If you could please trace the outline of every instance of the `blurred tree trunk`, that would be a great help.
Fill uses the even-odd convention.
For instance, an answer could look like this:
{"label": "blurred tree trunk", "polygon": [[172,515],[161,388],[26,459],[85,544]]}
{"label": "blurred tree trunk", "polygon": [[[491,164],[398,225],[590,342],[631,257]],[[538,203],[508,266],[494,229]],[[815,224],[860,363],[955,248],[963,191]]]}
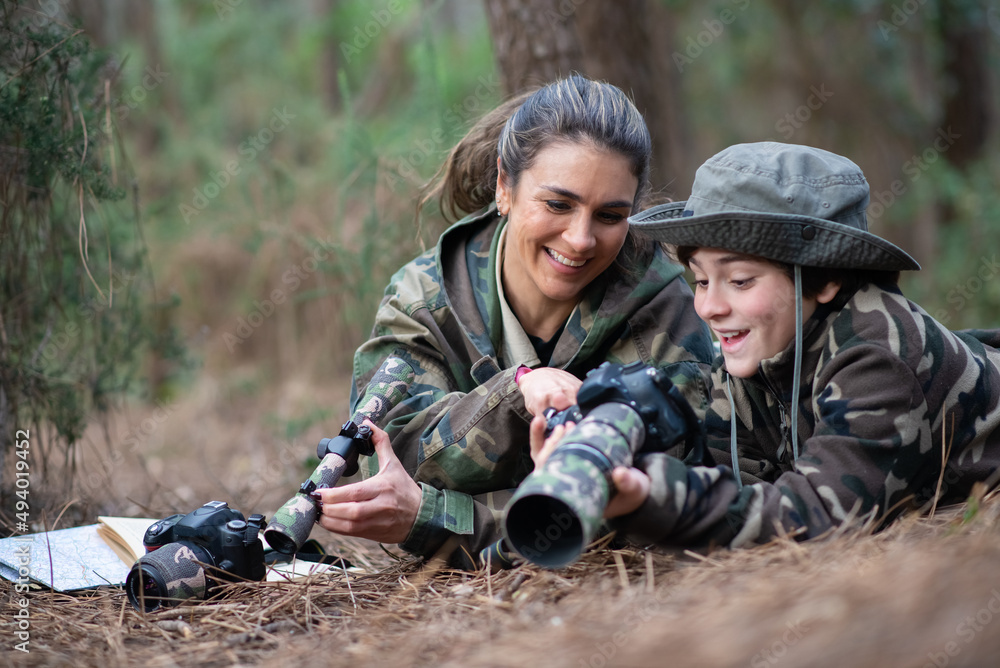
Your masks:
{"label": "blurred tree trunk", "polygon": [[[341,54],[339,46],[333,36],[328,34],[321,51],[317,64],[319,71],[318,75],[320,90],[329,109],[339,112],[342,102],[338,76],[341,66]],[[330,29],[331,18],[340,0],[316,0],[311,9],[316,21],[326,23],[328,31]]]}
{"label": "blurred tree trunk", "polygon": [[[572,2],[556,0],[485,0],[486,13],[492,36],[495,58],[498,64],[502,84],[505,91],[510,94],[563,77],[582,67],[582,52],[576,28]],[[561,13],[560,4],[566,5],[571,11]]]}
{"label": "blurred tree trunk", "polygon": [[679,72],[671,65],[673,16],[667,8],[651,0],[621,0],[617,2],[584,2],[580,0],[485,0],[496,60],[505,92],[509,94],[577,72],[592,78],[607,81],[630,93],[640,111],[644,114],[653,139],[653,160],[651,177],[654,192],[668,188],[675,197],[687,196],[693,176],[686,171],[691,157],[690,134],[680,92]]}
{"label": "blurred tree trunk", "polygon": [[945,76],[944,115],[941,127],[947,132],[949,128],[960,137],[944,155],[949,162],[961,169],[983,154],[992,124],[990,103],[991,97],[988,57],[989,33],[987,26],[967,12],[953,11],[952,2],[945,2],[940,27],[942,42],[945,48],[943,71]]}
{"label": "blurred tree trunk", "polygon": [[688,197],[694,174],[689,172],[692,157],[691,132],[685,113],[679,70],[674,65],[671,55],[674,50],[673,29],[675,18],[663,3],[647,0],[621,0],[617,2],[586,2],[578,8],[578,35],[585,46],[583,72],[594,78],[609,81],[632,95],[638,109],[644,115],[652,137],[653,155],[651,179],[654,191],[664,188],[677,200]]}

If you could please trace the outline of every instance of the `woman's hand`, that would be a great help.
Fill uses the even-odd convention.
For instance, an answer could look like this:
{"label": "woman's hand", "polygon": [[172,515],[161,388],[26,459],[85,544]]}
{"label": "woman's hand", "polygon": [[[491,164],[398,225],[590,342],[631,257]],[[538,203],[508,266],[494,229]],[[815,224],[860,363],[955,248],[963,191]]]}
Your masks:
{"label": "woman's hand", "polygon": [[[612,481],[617,489],[604,512],[604,518],[613,518],[633,512],[643,504],[648,496],[650,487],[650,481],[647,475],[636,468],[620,466],[612,470]],[[531,456],[536,470],[543,466],[563,436],[576,425],[572,421],[555,427],[549,438],[544,437],[546,421],[543,416],[536,416],[532,421],[529,428]]]}
{"label": "woman's hand", "polygon": [[377,474],[365,480],[343,486],[316,490],[313,495],[318,497],[322,504],[321,513],[318,522],[323,528],[339,534],[359,537],[386,543],[400,543],[406,539],[416,519],[422,497],[422,489],[406,472],[392,448],[387,433],[365,420],[373,429],[372,439],[379,464],[379,470]]}
{"label": "woman's hand", "polygon": [[562,410],[575,404],[577,391],[583,382],[567,371],[559,369],[545,367],[532,370],[522,376],[518,383],[518,387],[523,395],[526,409],[534,416],[540,416],[547,408],[551,407]]}

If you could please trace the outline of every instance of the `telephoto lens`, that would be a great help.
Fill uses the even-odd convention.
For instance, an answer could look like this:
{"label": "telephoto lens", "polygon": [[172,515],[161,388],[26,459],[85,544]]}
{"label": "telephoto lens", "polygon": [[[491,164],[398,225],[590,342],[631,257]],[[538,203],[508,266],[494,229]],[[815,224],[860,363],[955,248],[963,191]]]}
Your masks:
{"label": "telephoto lens", "polygon": [[615,490],[611,481],[611,473],[616,466],[630,466],[639,452],[663,452],[681,444],[700,458],[704,449],[701,422],[664,371],[636,362],[625,366],[605,363],[590,372],[577,392],[578,407],[546,414],[548,426],[574,421],[577,425],[563,436],[546,462],[523,481],[509,501],[501,521],[505,543],[524,559],[545,568],[561,568],[574,562],[601,530],[604,512]]}

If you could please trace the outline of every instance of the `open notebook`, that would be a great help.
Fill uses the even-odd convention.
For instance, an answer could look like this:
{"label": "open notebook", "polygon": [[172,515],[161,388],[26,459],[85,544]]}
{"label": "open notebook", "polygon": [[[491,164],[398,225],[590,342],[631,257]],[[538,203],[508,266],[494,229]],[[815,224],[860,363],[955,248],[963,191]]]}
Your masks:
{"label": "open notebook", "polygon": [[[0,539],[0,577],[17,582],[21,572],[27,566],[27,580],[64,593],[104,586],[122,586],[135,561],[144,553],[143,538],[146,528],[157,520],[148,518],[131,518],[98,516],[98,524]],[[300,560],[269,565],[266,580],[273,581],[296,579],[341,568],[335,566]],[[265,544],[265,552],[271,551]]]}

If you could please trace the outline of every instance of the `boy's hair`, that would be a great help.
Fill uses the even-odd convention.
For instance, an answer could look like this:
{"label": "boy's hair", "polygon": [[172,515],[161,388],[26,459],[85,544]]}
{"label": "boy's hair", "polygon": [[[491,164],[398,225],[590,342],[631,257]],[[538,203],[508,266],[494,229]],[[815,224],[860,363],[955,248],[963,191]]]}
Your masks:
{"label": "boy's hair", "polygon": [[[899,271],[864,270],[803,266],[801,271],[802,283],[802,296],[806,299],[813,298],[820,294],[828,283],[832,282],[840,285],[840,294],[851,294],[871,283],[897,285],[900,275]],[[679,246],[674,249],[674,258],[685,267],[690,268],[690,259],[699,246]],[[794,282],[794,265],[748,254],[748,256],[769,263],[781,269]]]}

